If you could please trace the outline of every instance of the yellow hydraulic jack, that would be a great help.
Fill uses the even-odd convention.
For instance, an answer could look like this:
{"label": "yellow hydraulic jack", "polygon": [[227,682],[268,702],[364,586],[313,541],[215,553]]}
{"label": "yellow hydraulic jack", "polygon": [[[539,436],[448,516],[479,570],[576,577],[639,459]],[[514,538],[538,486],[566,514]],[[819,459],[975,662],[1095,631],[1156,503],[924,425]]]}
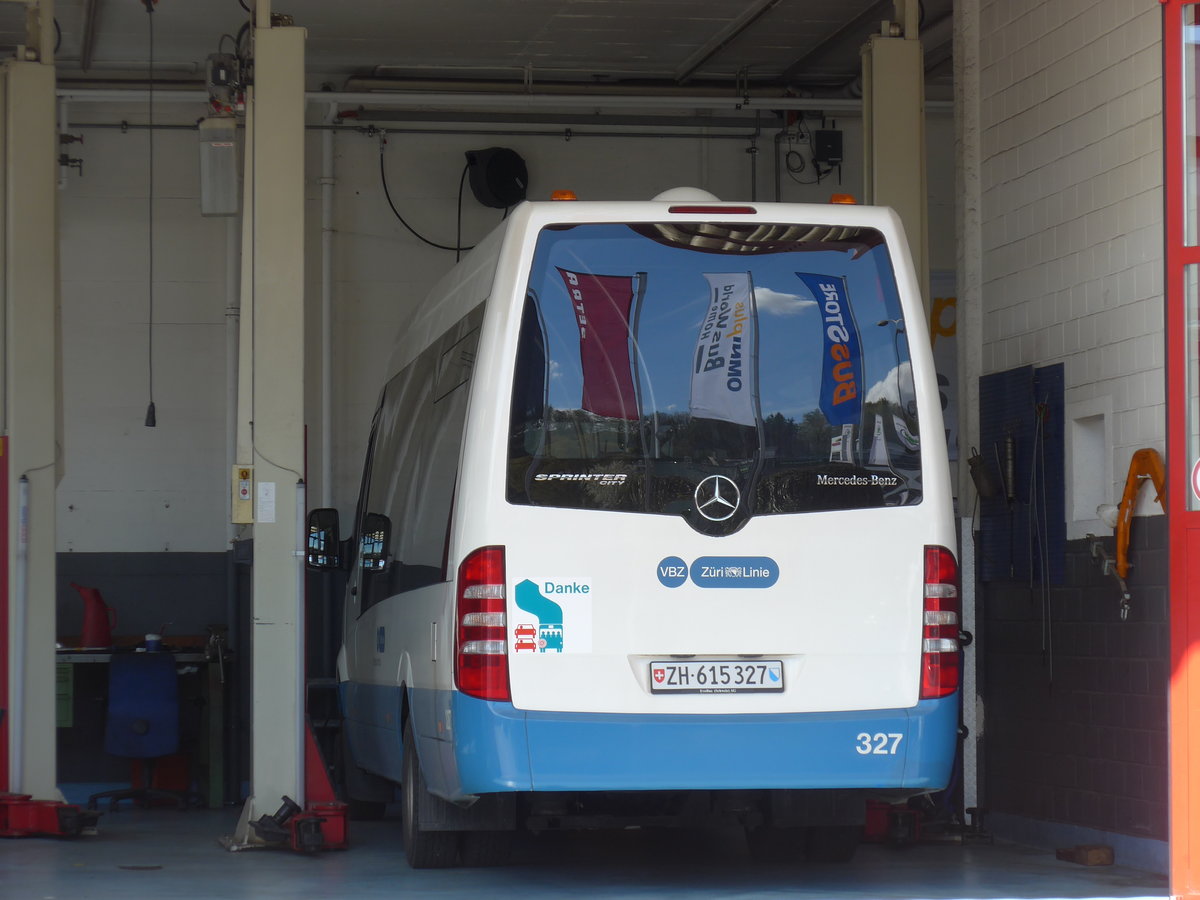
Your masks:
{"label": "yellow hydraulic jack", "polygon": [[1115,561],[1109,558],[1098,541],[1092,540],[1092,554],[1102,558],[1102,571],[1106,574],[1114,574],[1121,590],[1120,616],[1123,621],[1127,618],[1130,607],[1130,594],[1126,583],[1129,567],[1128,553],[1133,512],[1141,485],[1148,479],[1152,481],[1156,490],[1156,499],[1165,510],[1165,468],[1159,453],[1151,448],[1144,448],[1135,452],[1132,457],[1122,497],[1118,508],[1115,528],[1116,554]]}

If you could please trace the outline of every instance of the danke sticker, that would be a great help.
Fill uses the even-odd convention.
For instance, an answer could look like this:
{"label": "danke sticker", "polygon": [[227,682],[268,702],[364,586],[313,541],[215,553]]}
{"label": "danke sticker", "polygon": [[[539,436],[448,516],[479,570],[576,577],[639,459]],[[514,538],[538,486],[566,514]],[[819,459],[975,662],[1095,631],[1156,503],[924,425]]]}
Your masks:
{"label": "danke sticker", "polygon": [[515,655],[536,654],[588,653],[592,649],[592,587],[590,579],[545,577],[536,579],[525,579],[516,585],[514,602],[519,612],[510,619],[510,650]]}

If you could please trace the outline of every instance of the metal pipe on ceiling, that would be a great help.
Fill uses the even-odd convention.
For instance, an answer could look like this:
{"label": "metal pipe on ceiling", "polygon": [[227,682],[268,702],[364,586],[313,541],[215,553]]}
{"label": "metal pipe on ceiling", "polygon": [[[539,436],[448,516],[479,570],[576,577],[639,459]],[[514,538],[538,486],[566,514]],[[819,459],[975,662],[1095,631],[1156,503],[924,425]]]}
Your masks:
{"label": "metal pipe on ceiling", "polygon": [[[396,110],[542,110],[578,107],[589,109],[677,109],[731,111],[742,113],[785,110],[814,111],[829,114],[860,114],[861,100],[852,98],[768,96],[753,92],[750,96],[709,96],[667,92],[633,94],[477,93],[406,91],[345,91],[341,92],[309,91],[305,99],[310,103]],[[73,103],[136,102],[147,100],[148,89],[104,89],[92,91],[73,88],[59,88],[57,94],[60,99]],[[204,104],[207,100],[206,92],[198,90],[154,90],[155,103],[187,103]],[[926,112],[953,111],[951,101],[926,101]]]}
{"label": "metal pipe on ceiling", "polygon": [[[390,134],[538,137],[547,137],[567,141],[579,138],[665,138],[703,140],[726,140],[749,141],[759,136],[757,131],[744,132],[646,131],[642,130],[616,131],[576,130],[569,128],[559,130],[496,128],[443,128],[409,127],[401,121],[396,128],[387,129]],[[144,130],[152,127],[145,124],[134,124],[126,122],[95,122],[91,123],[76,123],[72,127],[79,130],[95,129],[100,130]],[[351,125],[314,124],[305,126],[306,131],[331,131],[356,132],[360,130]],[[195,131],[197,126],[193,124],[166,124],[156,123],[153,128],[157,130],[184,130]]]}
{"label": "metal pipe on ceiling", "polygon": [[628,109],[698,109],[752,111],[761,110],[827,110],[835,112],[855,112],[861,109],[860,101],[844,98],[813,98],[770,96],[752,93],[748,96],[729,95],[723,96],[659,93],[624,94],[552,93],[477,94],[445,92],[315,92],[308,94],[309,100],[400,109],[444,108],[465,109],[525,108],[538,109],[569,107]]}
{"label": "metal pipe on ceiling", "polygon": [[541,81],[534,83],[513,80],[398,77],[358,76],[345,79],[343,92],[412,92],[462,94],[500,94],[518,96],[543,95],[568,95],[586,98],[595,95],[620,96],[649,95],[667,97],[692,97],[709,93],[730,98],[779,96],[782,90],[779,86],[757,85],[752,80],[744,87],[734,88],[732,81],[721,84],[706,82],[702,85],[648,83],[632,81],[620,83],[575,81]]}
{"label": "metal pipe on ceiling", "polygon": [[[56,92],[59,99],[71,102],[125,102],[134,103],[148,100],[150,91],[143,88],[121,89],[104,89],[90,90],[73,87],[71,88],[58,88]],[[154,91],[154,100],[156,104],[165,103],[206,103],[208,98],[207,92],[203,90],[166,90],[156,87]]]}
{"label": "metal pipe on ceiling", "polygon": [[[321,193],[321,257],[320,272],[321,294],[321,370],[320,392],[321,412],[321,452],[320,473],[321,507],[333,507],[333,375],[334,287],[333,264],[334,232],[333,208],[335,180],[335,133],[332,128],[322,132],[320,189]],[[336,122],[336,104],[330,104],[325,117],[328,124]]]}
{"label": "metal pipe on ceiling", "polygon": [[923,18],[923,11],[920,6],[919,0],[895,0],[895,9],[896,19],[902,24],[904,37],[911,40],[917,40],[920,36],[921,19]]}
{"label": "metal pipe on ceiling", "polygon": [[414,110],[403,111],[402,119],[394,110],[359,108],[355,110],[354,120],[360,123],[390,123],[400,121],[404,123],[459,123],[467,121],[473,124],[528,125],[532,126],[597,127],[602,126],[712,129],[727,128],[744,129],[754,121],[751,117],[707,114],[635,113],[624,114],[614,113],[597,114],[548,112],[544,113],[477,111],[468,114],[450,111]]}
{"label": "metal pipe on ceiling", "polygon": [[[848,98],[810,98],[767,96],[709,96],[661,94],[531,94],[509,93],[407,92],[336,92],[316,91],[305,94],[309,103],[402,110],[450,109],[455,110],[535,110],[580,107],[588,109],[681,109],[747,112],[786,110],[808,110],[838,113],[858,113],[861,109],[861,101]],[[57,91],[59,98],[71,102],[138,102],[148,99],[149,91],[141,88],[128,90],[106,89],[90,91],[71,88]],[[154,90],[155,103],[204,103],[208,98],[206,92],[188,90],[166,91]]]}

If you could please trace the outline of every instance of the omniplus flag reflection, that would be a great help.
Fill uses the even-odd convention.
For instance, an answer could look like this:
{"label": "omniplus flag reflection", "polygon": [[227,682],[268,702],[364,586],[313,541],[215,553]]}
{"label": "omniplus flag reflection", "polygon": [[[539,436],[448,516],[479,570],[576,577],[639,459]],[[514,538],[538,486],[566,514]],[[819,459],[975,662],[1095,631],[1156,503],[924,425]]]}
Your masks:
{"label": "omniplus flag reflection", "polygon": [[709,304],[698,335],[693,362],[690,397],[690,411],[693,416],[755,427],[758,418],[757,351],[757,315],[750,272],[733,273],[703,273],[709,287]]}
{"label": "omniplus flag reflection", "polygon": [[822,376],[820,396],[820,408],[830,425],[858,424],[861,418],[863,369],[859,332],[849,301],[845,279],[841,277],[799,273],[795,273],[812,294],[821,310],[823,336]]}
{"label": "omniplus flag reflection", "polygon": [[582,376],[582,408],[601,416],[631,420],[639,419],[639,406],[631,367],[630,346],[630,316],[635,296],[635,279],[630,276],[596,275],[576,272],[556,267],[563,280],[572,303],[578,328]]}

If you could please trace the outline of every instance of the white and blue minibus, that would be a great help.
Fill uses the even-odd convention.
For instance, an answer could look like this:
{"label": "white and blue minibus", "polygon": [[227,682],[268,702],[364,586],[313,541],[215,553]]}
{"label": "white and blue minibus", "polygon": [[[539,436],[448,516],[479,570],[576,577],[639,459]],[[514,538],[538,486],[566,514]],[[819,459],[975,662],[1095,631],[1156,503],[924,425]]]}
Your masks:
{"label": "white and blue minibus", "polygon": [[897,800],[946,787],[956,750],[960,646],[954,520],[940,404],[917,278],[898,218],[888,209],[834,204],[730,203],[683,189],[649,202],[524,202],[444,278],[399,335],[371,429],[357,511],[339,560],[336,511],[316,509],[309,518],[310,565],[348,567],[343,643],[338,662],[350,800],[377,810],[399,784],[406,856],[415,868],[501,862],[516,830],[638,823],[737,821],[756,855],[848,859],[856,846],[867,798]]}

